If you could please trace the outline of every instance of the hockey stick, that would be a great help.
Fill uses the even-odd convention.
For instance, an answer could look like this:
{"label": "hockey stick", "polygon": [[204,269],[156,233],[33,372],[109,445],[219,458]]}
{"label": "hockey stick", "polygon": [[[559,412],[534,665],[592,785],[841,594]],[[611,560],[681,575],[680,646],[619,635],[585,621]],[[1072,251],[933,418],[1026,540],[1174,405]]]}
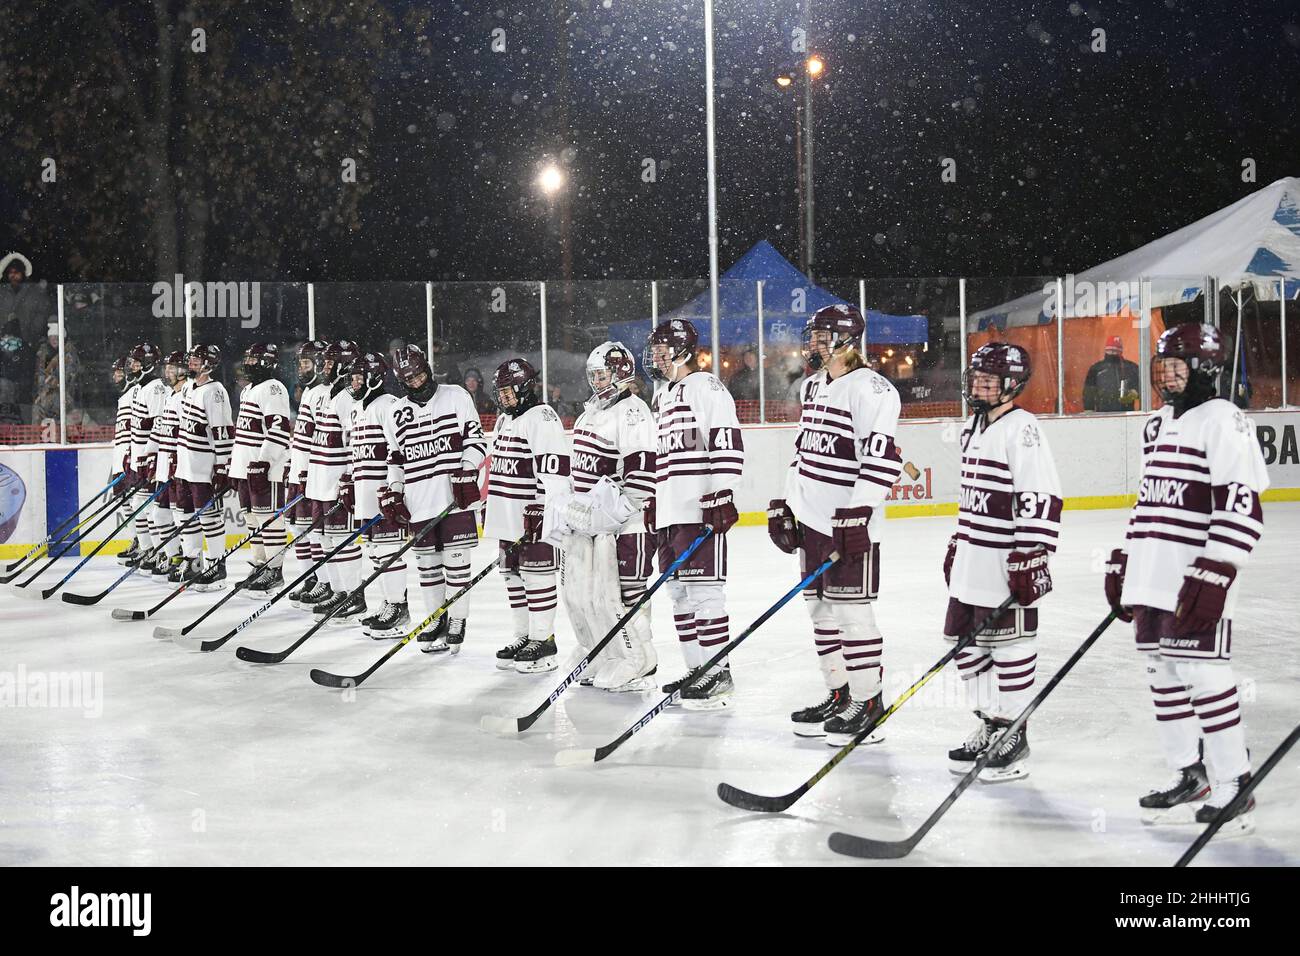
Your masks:
{"label": "hockey stick", "polygon": [[[119,473],[106,487],[92,497],[75,512],[67,517],[41,542],[34,546],[22,557],[8,564],[5,569],[6,573],[19,571],[19,566],[32,559],[38,559],[43,548],[48,554],[48,549],[62,539],[64,531],[70,527],[71,523],[90,507],[102,496],[113,488],[123,478],[123,473]],[[5,582],[11,578],[0,578],[0,583]],[[68,533],[72,533],[76,529],[74,525]]]}
{"label": "hockey stick", "polygon": [[[153,635],[157,640],[169,639],[174,640],[188,634],[244,587],[245,582],[239,582],[219,600],[205,611],[195,620],[181,628],[173,628],[160,625],[155,627]],[[311,522],[303,532],[304,536],[311,533],[319,520],[322,522],[344,505],[339,501],[327,512]],[[324,558],[312,565],[306,573],[285,587],[281,593],[289,590],[312,573],[324,563]],[[287,542],[281,551],[286,550],[294,544]]]}
{"label": "hockey stick", "polygon": [[29,600],[46,600],[59,590],[112,540],[116,534],[129,524],[162,493],[167,483],[163,483],[140,505],[118,524],[116,528],[100,541],[98,545],[56,584],[39,592],[22,591],[17,593]]}
{"label": "hockey stick", "polygon": [[829,773],[873,732],[958,654],[973,642],[993,621],[1010,607],[1014,600],[1014,596],[1009,596],[1000,606],[989,613],[973,630],[959,639],[950,650],[848,743],[843,747],[811,777],[794,790],[781,796],[774,797],[751,793],[725,783],[718,784],[717,794],[724,802],[742,809],[767,812],[782,812],[792,805]]}
{"label": "hockey stick", "polygon": [[[120,505],[120,500],[111,497],[87,519],[93,516],[93,520],[83,528],[79,525],[76,533],[71,533],[62,539],[62,547],[54,554],[33,574],[24,581],[12,586],[15,590],[25,588],[83,540],[87,534],[115,513]],[[6,583],[29,569],[37,562],[32,562],[27,567],[3,579]]]}
{"label": "hockey stick", "polygon": [[[322,686],[336,688],[359,686],[404,646],[413,640],[423,631],[445,613],[447,609],[471,589],[495,567],[499,564],[504,554],[499,553],[497,557],[479,572],[464,586],[444,602],[360,675],[342,676],[314,668],[309,675],[312,681]],[[504,553],[509,553],[523,542],[522,537],[510,545]]]}
{"label": "hockey stick", "polygon": [[179,636],[172,639],[181,647],[192,648],[197,644],[199,650],[206,652],[218,649],[244,629],[254,623],[258,618],[292,590],[295,585],[305,580],[318,567],[322,567],[367,530],[382,519],[382,515],[377,515],[353,532],[338,545],[326,554],[308,570],[259,607],[255,612],[220,638],[205,640],[201,640],[198,636],[192,637]]}
{"label": "hockey stick", "polygon": [[[593,764],[607,757],[680,697],[684,683],[676,690],[666,696],[634,724],[612,741],[595,749],[570,748],[556,752],[554,761],[557,766],[572,766]],[[825,572],[840,556],[833,550],[827,559],[765,611],[739,635],[728,643],[716,654],[697,669],[700,674],[706,674],[782,607]]]}
{"label": "hockey stick", "polygon": [[[188,589],[193,580],[184,581],[150,609],[142,611],[119,608],[113,609],[111,613],[114,620],[125,621],[138,621],[150,617],[176,597]],[[246,535],[224,553],[217,562],[221,564],[256,536],[260,534],[281,515],[300,501],[304,495],[299,494],[264,522],[255,530]],[[291,543],[287,542],[276,553],[283,553]],[[236,585],[235,590],[241,589]]]}
{"label": "hockey stick", "polygon": [[550,696],[530,713],[521,717],[505,717],[494,715],[486,715],[481,718],[480,727],[485,731],[501,734],[518,734],[528,729],[590,665],[604,648],[649,600],[656,590],[672,576],[693,554],[714,531],[708,526],[672,563],[650,586],[639,600],[627,610],[605,637],[592,647],[563,681],[551,692]]}
{"label": "hockey stick", "polygon": [[[340,603],[327,613],[290,646],[279,652],[260,651],[241,646],[236,648],[235,657],[247,662],[272,664],[281,662],[322,628],[344,604]],[[455,506],[454,501],[419,533],[391,555],[369,576],[348,594],[348,600],[358,593],[364,594],[365,589],[376,580],[403,554],[424,538]]]}
{"label": "hockey stick", "polygon": [[848,856],[872,859],[899,859],[909,854],[948,810],[966,789],[972,785],[996,754],[1002,743],[1023,728],[1031,715],[1116,618],[1116,611],[1112,610],[1053,676],[1042,689],[1009,726],[992,741],[953,790],[914,833],[904,840],[894,841],[873,840],[838,831],[831,834],[828,842],[831,851]]}
{"label": "hockey stick", "polygon": [[1186,867],[1199,852],[1248,799],[1256,787],[1300,739],[1300,726],[1297,726],[1270,755],[1257,772],[1253,773],[1249,781],[1228,804],[1221,809],[1215,818],[1178,860],[1174,865],[1176,869]]}
{"label": "hockey stick", "polygon": [[220,496],[214,496],[180,525],[176,527],[161,541],[152,547],[132,566],[128,567],[126,571],[103,591],[95,595],[84,595],[66,592],[59,596],[64,602],[80,606],[93,606],[143,567],[147,567],[162,550],[169,543],[182,533],[186,527],[199,518]]}

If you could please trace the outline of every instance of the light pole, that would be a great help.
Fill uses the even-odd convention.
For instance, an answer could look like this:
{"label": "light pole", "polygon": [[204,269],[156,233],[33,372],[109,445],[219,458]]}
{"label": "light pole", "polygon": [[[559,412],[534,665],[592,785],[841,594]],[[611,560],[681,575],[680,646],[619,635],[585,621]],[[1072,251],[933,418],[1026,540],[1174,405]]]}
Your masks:
{"label": "light pole", "polygon": [[718,243],[716,207],[715,125],[714,104],[714,78],[713,15],[712,0],[704,0],[704,13],[706,88],[706,159],[709,255],[710,263],[711,348],[713,370],[716,374],[719,367],[720,352],[719,337]]}
{"label": "light pole", "polygon": [[[825,60],[813,53],[800,65],[803,78],[803,101],[801,105],[796,101],[797,120],[796,131],[796,155],[797,193],[800,212],[799,230],[801,270],[812,281],[815,258],[815,246],[813,164],[813,116],[812,83],[825,72]],[[777,86],[783,89],[790,89],[794,83],[793,72],[785,72],[776,77]]]}

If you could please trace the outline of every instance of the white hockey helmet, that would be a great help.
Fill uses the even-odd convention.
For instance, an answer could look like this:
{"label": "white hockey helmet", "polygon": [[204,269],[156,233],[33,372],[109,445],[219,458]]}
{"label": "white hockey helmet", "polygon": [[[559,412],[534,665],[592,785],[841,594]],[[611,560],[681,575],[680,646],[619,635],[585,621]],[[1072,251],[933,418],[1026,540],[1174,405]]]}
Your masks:
{"label": "white hockey helmet", "polygon": [[636,379],[635,359],[629,349],[620,342],[608,341],[594,348],[586,361],[586,376],[593,395],[588,404],[596,408],[607,408],[623,393],[629,389]]}

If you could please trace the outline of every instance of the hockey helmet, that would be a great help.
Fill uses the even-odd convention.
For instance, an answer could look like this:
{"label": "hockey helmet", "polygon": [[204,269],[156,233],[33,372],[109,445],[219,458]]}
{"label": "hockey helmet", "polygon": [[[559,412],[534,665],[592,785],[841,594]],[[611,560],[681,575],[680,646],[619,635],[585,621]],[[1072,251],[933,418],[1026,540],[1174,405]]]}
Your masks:
{"label": "hockey helmet", "polygon": [[843,303],[820,308],[806,321],[803,333],[802,355],[805,361],[813,370],[819,370],[827,364],[834,353],[844,348],[858,345],[862,339],[865,328],[865,322],[859,309],[852,304]]}
{"label": "hockey helmet", "polygon": [[[1016,398],[1026,386],[1032,373],[1030,354],[1023,346],[1005,342],[990,342],[982,346],[971,355],[967,369],[963,376],[963,392],[971,408],[977,412],[986,412]],[[999,391],[996,398],[977,397],[975,393],[977,372],[994,375],[999,383]]]}
{"label": "hockey helmet", "polygon": [[1193,322],[1170,327],[1163,332],[1157,342],[1151,365],[1152,383],[1164,401],[1180,412],[1204,402],[1217,394],[1217,380],[1227,360],[1227,352],[1219,330],[1213,326]]}
{"label": "hockey helmet", "polygon": [[507,414],[516,415],[523,413],[540,401],[540,377],[535,367],[523,357],[509,359],[497,367],[493,381],[495,399],[499,407]]}
{"label": "hockey helmet", "polygon": [[[693,358],[699,342],[698,332],[688,319],[672,319],[661,322],[651,333],[643,350],[642,364],[654,378],[664,380],[671,379],[669,372]],[[654,358],[658,350],[658,361]]]}
{"label": "hockey helmet", "polygon": [[592,398],[587,403],[597,408],[607,408],[636,381],[635,361],[630,351],[620,342],[604,342],[591,352],[586,363],[586,376],[592,391]]}

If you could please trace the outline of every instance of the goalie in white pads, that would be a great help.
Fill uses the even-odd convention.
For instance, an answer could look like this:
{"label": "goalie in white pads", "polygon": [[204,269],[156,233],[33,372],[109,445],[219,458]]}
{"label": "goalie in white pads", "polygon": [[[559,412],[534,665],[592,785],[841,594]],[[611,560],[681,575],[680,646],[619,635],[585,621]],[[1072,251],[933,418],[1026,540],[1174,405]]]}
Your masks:
{"label": "goalie in white pads", "polygon": [[[584,654],[611,631],[623,614],[643,597],[652,568],[654,545],[644,526],[642,510],[654,491],[656,433],[649,406],[630,390],[636,378],[635,359],[622,343],[608,341],[591,352],[585,368],[592,395],[574,426],[571,471],[573,496],[565,507],[564,522],[569,532],[564,549],[561,582],[566,608]],[[626,624],[582,677],[581,683],[616,692],[650,689],[657,669],[648,603]]]}
{"label": "goalie in white pads", "polygon": [[[1126,537],[1126,548],[1113,551],[1106,568],[1105,595],[1124,621],[1132,620],[1154,703],[1157,731],[1172,777],[1167,785],[1140,798],[1144,823],[1210,823],[1250,780],[1250,765],[1236,684],[1230,662],[1233,636],[1232,617],[1239,596],[1238,575],[1264,531],[1260,498],[1270,482],[1252,421],[1227,400],[1216,397],[1216,381],[1227,356],[1217,328],[1187,323],[1166,330],[1158,341],[1151,366],[1152,384],[1166,404],[1146,421],[1143,435],[1142,474]],[[1253,795],[1225,825],[1224,832],[1250,832]]]}
{"label": "goalie in white pads", "polygon": [[[801,555],[801,577],[810,574],[835,551],[841,556],[803,594],[813,626],[814,643],[828,694],[820,703],[790,714],[795,735],[825,738],[830,746],[844,746],[881,713],[883,637],[875,621],[873,606],[879,587],[884,504],[902,468],[895,441],[901,401],[893,385],[869,368],[859,345],[866,327],[860,311],[850,304],[821,308],[808,320],[804,332],[804,359],[815,372],[802,386],[802,409],[795,456],[786,479],[786,497],[769,503],[769,535],[780,550]],[[873,744],[884,738],[874,732],[866,741]]]}
{"label": "goalie in white pads", "polygon": [[[548,671],[557,667],[554,622],[558,599],[557,574],[559,567],[559,550],[549,541],[558,518],[557,505],[567,497],[570,469],[569,443],[557,413],[541,401],[540,375],[523,357],[502,362],[494,376],[495,397],[502,412],[497,418],[492,445],[484,537],[496,539],[503,555],[499,568],[506,581],[512,615],[514,640],[497,654],[498,667],[525,673]],[[506,548],[522,537],[524,542],[509,552]]]}
{"label": "goalie in white pads", "polygon": [[684,707],[702,710],[724,708],[735,687],[727,659],[707,670],[703,666],[729,639],[729,619],[724,598],[727,566],[727,532],[739,519],[732,492],[741,479],[744,456],[743,442],[732,397],[718,377],[700,370],[697,363],[698,333],[688,320],[665,320],[651,333],[643,354],[643,363],[653,376],[668,383],[653,397],[656,420],[656,490],[645,511],[648,530],[658,529],[658,558],[661,573],[709,526],[714,532],[678,570],[668,585],[674,611],[674,623],[688,670],[683,677],[661,688],[666,695],[679,691]]}
{"label": "goalie in white pads", "polygon": [[[943,567],[950,595],[943,633],[950,642],[969,632],[1011,594],[1016,601],[955,658],[980,724],[962,745],[949,751],[950,770],[964,775],[998,736],[1032,700],[1036,668],[1037,602],[1053,589],[1047,560],[1057,547],[1062,502],[1059,478],[1048,443],[1034,415],[1013,404],[1032,374],[1030,354],[1020,346],[1002,342],[985,344],[970,357],[963,387],[973,414],[962,430],[961,485],[957,532],[950,539]],[[998,782],[1028,775],[1028,724],[1000,745],[979,777],[984,782]]]}
{"label": "goalie in white pads", "polygon": [[[378,494],[381,513],[416,536],[450,504],[456,507],[414,547],[422,597],[427,613],[434,613],[449,592],[458,590],[470,580],[470,552],[479,542],[475,506],[479,499],[479,469],[486,455],[486,442],[477,410],[468,392],[458,385],[438,385],[423,350],[412,344],[394,352],[393,367],[406,394],[391,405],[384,427],[388,454],[387,481]],[[459,652],[466,636],[468,600],[459,600],[440,617],[434,630],[425,629],[418,637],[423,653]]]}
{"label": "goalie in white pads", "polygon": [[[288,391],[276,377],[279,361],[278,347],[272,343],[254,343],[244,352],[243,365],[250,382],[241,392],[230,471],[237,490],[240,509],[250,530],[258,528],[285,504],[285,476],[290,448],[290,408]],[[283,586],[282,560],[286,534],[284,519],[280,515],[251,540],[254,568],[245,580],[244,587],[253,596],[270,596]]]}

